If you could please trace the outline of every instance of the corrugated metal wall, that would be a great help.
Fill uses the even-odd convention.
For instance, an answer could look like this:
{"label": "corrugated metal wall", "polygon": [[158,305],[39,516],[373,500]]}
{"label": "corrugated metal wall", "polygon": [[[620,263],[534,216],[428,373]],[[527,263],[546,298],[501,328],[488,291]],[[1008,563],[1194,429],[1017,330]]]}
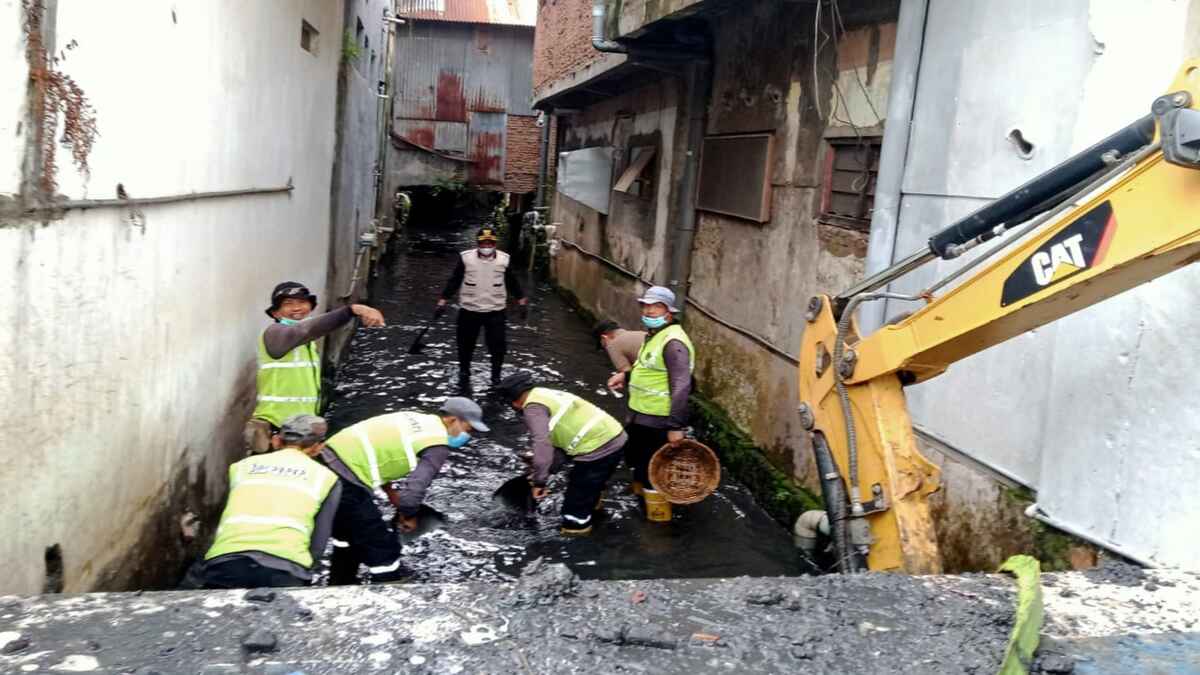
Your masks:
{"label": "corrugated metal wall", "polygon": [[436,151],[468,160],[467,177],[470,184],[494,186],[503,184],[506,164],[505,133],[507,115],[534,115],[531,108],[533,31],[527,28],[496,25],[418,21],[399,30],[396,49],[394,124],[396,134],[418,148]]}

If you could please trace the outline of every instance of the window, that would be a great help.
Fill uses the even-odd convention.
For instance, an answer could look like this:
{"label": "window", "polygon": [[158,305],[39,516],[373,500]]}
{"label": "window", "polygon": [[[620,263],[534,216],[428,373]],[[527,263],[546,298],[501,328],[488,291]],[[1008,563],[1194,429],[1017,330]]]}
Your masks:
{"label": "window", "polygon": [[697,205],[698,209],[728,215],[761,223],[769,222],[772,189],[771,172],[774,162],[774,133],[757,133],[706,137],[703,144]]}
{"label": "window", "polygon": [[823,223],[864,231],[869,230],[872,214],[878,169],[881,138],[877,136],[830,138],[825,167],[820,219]]}
{"label": "window", "polygon": [[630,149],[628,164],[613,188],[616,191],[649,200],[653,198],[656,168],[652,163],[656,153],[656,148],[652,146],[637,146]]}
{"label": "window", "polygon": [[300,40],[300,44],[303,49],[311,53],[315,54],[317,49],[317,40],[319,33],[313,26],[306,21],[302,20]]}

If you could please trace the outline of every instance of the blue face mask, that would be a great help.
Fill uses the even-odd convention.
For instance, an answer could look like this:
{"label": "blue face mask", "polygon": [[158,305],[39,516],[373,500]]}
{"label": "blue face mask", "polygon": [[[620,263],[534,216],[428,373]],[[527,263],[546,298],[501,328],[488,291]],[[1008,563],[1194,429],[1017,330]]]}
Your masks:
{"label": "blue face mask", "polygon": [[644,326],[649,329],[656,329],[667,325],[668,321],[667,315],[656,317],[641,316],[641,320]]}
{"label": "blue face mask", "polygon": [[277,320],[283,325],[292,326],[296,325],[301,322],[288,318],[281,318]]}
{"label": "blue face mask", "polygon": [[448,438],[448,444],[450,447],[455,449],[464,447],[469,441],[471,437],[469,433],[465,432],[461,432]]}

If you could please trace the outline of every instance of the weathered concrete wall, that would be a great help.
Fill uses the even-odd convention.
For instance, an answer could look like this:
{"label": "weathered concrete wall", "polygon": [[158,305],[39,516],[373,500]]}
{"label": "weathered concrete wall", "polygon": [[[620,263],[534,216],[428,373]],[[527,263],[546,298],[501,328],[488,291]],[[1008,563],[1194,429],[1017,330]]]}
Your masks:
{"label": "weathered concrete wall", "polygon": [[[58,0],[54,25],[58,47],[76,43],[60,67],[78,82],[96,108],[101,134],[91,157],[90,180],[73,173],[69,155],[60,148],[60,192],[73,197],[113,198],[119,182],[133,198],[294,184],[291,194],[235,197],[129,209],[74,210],[46,223],[5,218],[0,224],[0,338],[6,349],[0,360],[0,414],[11,443],[0,485],[10,505],[0,529],[0,558],[7,562],[2,591],[34,594],[43,588],[43,555],[49,546],[61,545],[64,588],[71,591],[161,582],[183,560],[176,519],[184,506],[210,514],[222,499],[228,462],[239,448],[240,428],[254,401],[254,342],[267,321],[261,311],[275,282],[296,278],[317,289],[326,288],[336,72],[342,33],[341,6],[319,0],[279,3],[221,1],[96,3],[89,0]],[[23,73],[23,45],[10,27],[22,23],[19,1],[0,2],[0,71]],[[23,95],[2,97],[0,129],[30,131],[21,108]],[[314,54],[299,45],[302,19],[319,31]],[[19,186],[6,158],[0,193],[15,193]]]}
{"label": "weathered concrete wall", "polygon": [[[664,80],[601,102],[575,115],[559,118],[559,150],[566,151],[587,147],[614,146],[614,180],[624,166],[631,146],[652,145],[658,149],[654,161],[659,178],[653,198],[643,199],[613,192],[609,215],[605,216],[561,194],[556,195],[550,221],[558,227],[558,236],[617,263],[647,279],[665,282],[668,214],[671,208],[672,180],[679,162],[678,121],[679,83],[673,79]],[[597,315],[610,316],[629,325],[635,324],[638,311],[633,299],[639,288],[628,279],[584,257],[569,247],[563,247],[555,260],[553,269],[560,283],[578,296],[582,304]]]}
{"label": "weathered concrete wall", "polygon": [[[1185,346],[1197,329],[1191,307],[1200,270],[1190,267],[963,361],[942,376],[907,391],[914,419],[959,449],[981,457],[1035,488],[1042,509],[1099,541],[1128,547],[1144,557],[1175,564],[1200,564],[1190,537],[1195,501],[1174,499],[1171,509],[1161,509],[1163,490],[1200,479],[1200,464],[1182,448],[1194,448],[1200,431],[1195,351]],[[1183,58],[1196,54],[1198,2],[1119,3],[1077,0],[1063,3],[1011,2],[1001,6],[987,2],[933,4],[928,20],[914,116],[912,147],[905,173],[896,256],[922,248],[929,234],[1146,113],[1153,98],[1165,91]],[[958,473],[945,494],[949,510],[984,523],[1002,520],[992,515],[1002,492],[989,479]],[[899,283],[899,290],[913,291],[954,269],[954,263],[939,263]],[[1006,137],[1016,127],[1036,148],[1032,158],[1021,158]],[[892,304],[889,315],[905,308]],[[1141,225],[1132,215],[1127,226]]]}
{"label": "weathered concrete wall", "polygon": [[[814,22],[811,7],[762,3],[752,11],[731,15],[715,25],[716,59],[708,133],[719,134],[773,131],[776,145],[770,221],[763,224],[701,211],[693,251],[690,293],[694,299],[727,321],[755,332],[781,350],[794,355],[804,327],[802,303],[814,293],[840,290],[862,275],[867,233],[819,221],[827,133],[842,136],[854,125],[862,135],[878,134],[881,126],[871,110],[885,110],[894,40],[895,24],[874,25],[851,30],[840,38],[837,52],[828,46],[817,55],[820,88],[812,93],[813,45],[792,38]],[[702,391],[727,410],[770,453],[771,459],[814,488],[807,435],[796,421],[797,400],[795,363],[693,310],[688,317],[688,327],[704,346],[698,350],[698,381]],[[837,72],[836,86],[828,75]]]}
{"label": "weathered concrete wall", "polygon": [[[375,172],[379,158],[380,128],[386,124],[381,107],[383,100],[377,94],[377,83],[385,78],[386,43],[390,38],[382,13],[392,4],[386,0],[344,0],[342,41],[353,40],[359,53],[356,59],[348,59],[350,50],[342,49],[338,79],[338,109],[336,152],[332,189],[328,278],[324,296],[330,303],[345,296],[347,301],[358,299],[364,294],[370,259],[363,259],[359,283],[352,284],[360,234],[370,230],[375,215],[376,193]],[[351,331],[343,329],[326,341],[328,356],[335,361],[349,339]],[[361,34],[356,27],[361,24]]]}

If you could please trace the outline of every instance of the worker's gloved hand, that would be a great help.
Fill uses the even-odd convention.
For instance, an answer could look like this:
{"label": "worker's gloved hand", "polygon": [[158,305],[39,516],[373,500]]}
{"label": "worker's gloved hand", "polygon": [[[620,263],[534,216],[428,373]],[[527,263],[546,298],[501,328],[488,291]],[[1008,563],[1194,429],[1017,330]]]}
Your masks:
{"label": "worker's gloved hand", "polygon": [[674,443],[685,439],[686,434],[685,431],[681,430],[672,430],[668,432],[667,437],[668,441]]}
{"label": "worker's gloved hand", "polygon": [[439,319],[446,314],[447,309],[447,305],[443,302],[439,302],[435,308],[433,315],[434,320]]}

